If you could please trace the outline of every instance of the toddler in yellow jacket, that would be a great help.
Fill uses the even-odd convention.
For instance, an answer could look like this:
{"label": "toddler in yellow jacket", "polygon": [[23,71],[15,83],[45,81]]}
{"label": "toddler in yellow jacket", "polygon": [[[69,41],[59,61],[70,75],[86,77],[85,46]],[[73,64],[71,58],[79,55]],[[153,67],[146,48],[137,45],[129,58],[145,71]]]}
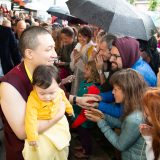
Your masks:
{"label": "toddler in yellow jacket", "polygon": [[[27,103],[26,113],[25,120],[25,129],[27,137],[27,141],[30,145],[26,145],[26,142],[23,152],[24,159],[36,159],[28,149],[29,146],[41,147],[38,141],[39,137],[38,132],[38,120],[48,120],[54,118],[54,116],[58,113],[59,109],[61,106],[61,102],[64,102],[66,106],[66,111],[69,116],[73,115],[73,110],[72,106],[66,97],[64,92],[59,86],[57,82],[58,80],[58,73],[54,66],[49,66],[39,65],[35,70],[33,74],[33,90],[30,94]],[[47,137],[47,141],[51,141],[56,148],[56,149],[61,150],[64,148],[69,146],[70,136],[70,135],[68,122],[64,114],[64,117],[60,120],[48,130],[42,133],[44,135]],[[46,151],[42,151],[43,153]]]}

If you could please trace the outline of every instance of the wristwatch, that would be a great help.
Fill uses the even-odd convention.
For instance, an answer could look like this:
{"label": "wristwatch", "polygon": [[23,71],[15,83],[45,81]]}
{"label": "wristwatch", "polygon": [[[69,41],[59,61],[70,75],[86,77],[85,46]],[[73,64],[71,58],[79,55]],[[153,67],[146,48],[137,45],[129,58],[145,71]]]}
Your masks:
{"label": "wristwatch", "polygon": [[73,99],[73,104],[76,105],[76,96],[74,96]]}

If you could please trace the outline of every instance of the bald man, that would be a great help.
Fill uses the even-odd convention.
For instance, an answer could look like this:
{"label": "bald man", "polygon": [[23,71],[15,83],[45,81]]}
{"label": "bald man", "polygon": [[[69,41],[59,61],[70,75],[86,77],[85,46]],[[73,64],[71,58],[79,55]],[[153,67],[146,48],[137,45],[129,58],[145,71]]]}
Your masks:
{"label": "bald man", "polygon": [[26,22],[23,20],[21,20],[17,22],[16,29],[16,38],[19,40],[22,33],[26,28]]}

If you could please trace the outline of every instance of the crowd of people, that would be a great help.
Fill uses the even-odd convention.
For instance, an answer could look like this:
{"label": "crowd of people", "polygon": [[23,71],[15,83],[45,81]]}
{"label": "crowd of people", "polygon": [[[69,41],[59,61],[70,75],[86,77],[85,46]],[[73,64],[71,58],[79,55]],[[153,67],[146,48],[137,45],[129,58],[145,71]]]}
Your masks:
{"label": "crowd of people", "polygon": [[158,34],[151,37],[149,41],[140,40],[132,37],[120,36],[109,34],[97,26],[91,25],[73,24],[64,25],[60,19],[43,21],[39,19],[32,14],[13,12],[12,11],[5,13],[0,13],[0,86],[0,113],[3,124],[2,128],[4,132],[4,140],[5,144],[6,160],[47,160],[51,159],[56,160],[67,160],[69,155],[69,150],[72,132],[76,133],[80,143],[74,147],[74,156],[78,159],[87,159],[91,158],[94,151],[92,140],[92,130],[97,124],[99,131],[103,133],[105,137],[121,154],[120,159],[125,160],[160,160],[160,93],[158,86],[159,76],[160,55],[158,49],[160,41]]}

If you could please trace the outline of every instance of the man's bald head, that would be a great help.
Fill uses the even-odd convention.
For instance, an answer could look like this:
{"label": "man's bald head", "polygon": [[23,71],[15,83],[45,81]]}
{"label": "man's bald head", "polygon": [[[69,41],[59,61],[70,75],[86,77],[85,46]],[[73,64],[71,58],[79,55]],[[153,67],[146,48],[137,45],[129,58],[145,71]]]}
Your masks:
{"label": "man's bald head", "polygon": [[16,32],[18,36],[19,39],[22,33],[26,28],[26,24],[24,20],[21,20],[17,22],[16,28]]}

